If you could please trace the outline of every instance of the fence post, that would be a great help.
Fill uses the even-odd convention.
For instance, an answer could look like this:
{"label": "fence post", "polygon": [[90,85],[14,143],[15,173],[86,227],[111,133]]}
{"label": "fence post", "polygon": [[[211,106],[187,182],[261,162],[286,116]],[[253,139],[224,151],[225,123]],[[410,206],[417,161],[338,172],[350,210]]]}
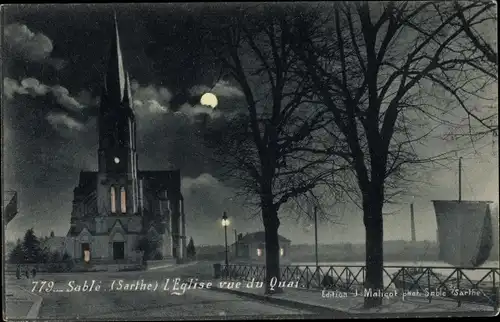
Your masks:
{"label": "fence post", "polygon": [[317,266],[317,270],[318,282],[318,288],[322,289],[321,288],[321,279],[320,268],[321,267]]}
{"label": "fence post", "polygon": [[345,291],[347,292],[349,291],[350,279],[350,271],[348,268],[346,271],[347,276],[346,281],[346,287]]}
{"label": "fence post", "polygon": [[431,292],[430,275],[430,270],[432,269],[428,268],[427,269],[427,274],[428,284],[428,288],[427,290],[429,294],[428,300],[430,304],[431,302]]}
{"label": "fence post", "polygon": [[496,271],[493,271],[493,288],[492,293],[494,297],[494,307],[495,311],[498,311],[499,305],[498,306],[499,302],[498,296],[499,294],[499,289],[496,284]]}
{"label": "fence post", "polygon": [[406,292],[405,291],[406,282],[405,281],[405,271],[404,267],[401,268],[402,280],[402,293]]}
{"label": "fence post", "polygon": [[362,269],[362,277],[363,287],[362,291],[364,295],[365,285],[365,272],[366,266],[363,266]]}
{"label": "fence post", "polygon": [[309,273],[309,268],[310,267],[306,266],[306,285],[308,289],[310,288]]}
{"label": "fence post", "polygon": [[458,307],[461,307],[460,290],[460,282],[462,273],[460,268],[459,270],[458,268],[457,273],[458,276],[457,281],[457,288],[459,292],[458,293]]}

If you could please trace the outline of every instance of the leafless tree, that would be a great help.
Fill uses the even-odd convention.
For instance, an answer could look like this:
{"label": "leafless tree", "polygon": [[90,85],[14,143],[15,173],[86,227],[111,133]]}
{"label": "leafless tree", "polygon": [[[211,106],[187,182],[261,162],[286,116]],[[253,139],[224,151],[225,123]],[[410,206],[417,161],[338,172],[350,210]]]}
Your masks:
{"label": "leafless tree", "polygon": [[[480,50],[484,55],[483,59],[494,65],[498,65],[498,53],[493,43],[491,38],[495,38],[497,35],[493,31],[486,28],[495,28],[497,25],[497,14],[496,9],[497,5],[495,1],[483,2],[475,2],[477,9],[482,10],[483,8],[488,10],[481,14],[481,19],[467,19],[465,15],[464,4],[468,4],[463,2],[455,1],[455,8],[459,23],[463,28],[465,34],[476,48]],[[499,75],[492,70],[484,70],[484,72],[490,74],[492,78],[497,78]],[[486,39],[485,34],[489,34],[490,39]],[[477,69],[482,69],[479,65]]]}
{"label": "leafless tree", "polygon": [[[466,2],[454,1],[454,7],[455,11],[450,11],[451,14],[456,13],[458,20],[455,24],[463,29],[466,39],[470,40],[464,45],[473,46],[482,54],[482,57],[476,61],[470,62],[478,71],[487,75],[497,82],[498,80],[498,54],[496,46],[497,30],[498,21],[497,16],[497,5],[494,1],[486,2],[475,2],[476,7],[474,11],[482,11],[478,17],[467,17],[466,13],[471,10],[463,10]],[[480,120],[481,125],[477,131],[471,131],[470,122],[467,122],[468,128],[468,135],[474,139],[480,138],[485,135],[493,134],[494,136],[498,136],[498,107],[496,103],[489,107],[493,112],[489,111],[486,115],[475,109],[468,111],[468,121],[472,118]]]}
{"label": "leafless tree", "polygon": [[[327,182],[334,172],[342,170],[347,164],[337,164],[331,160],[337,156],[333,153],[315,154],[315,148],[325,149],[319,135],[328,120],[323,116],[328,111],[317,107],[306,77],[297,68],[297,58],[291,48],[289,34],[283,30],[288,18],[286,11],[263,5],[245,7],[241,16],[228,17],[225,23],[218,20],[221,30],[209,40],[215,50],[214,54],[222,65],[224,77],[228,80],[236,82],[244,95],[243,103],[234,102],[232,111],[227,112],[224,119],[207,125],[209,129],[206,139],[215,150],[215,158],[222,162],[225,177],[232,179],[244,194],[257,200],[265,227],[266,267],[266,292],[273,293],[269,284],[272,278],[280,279],[278,230],[280,223],[278,214],[281,207],[296,198]],[[329,137],[330,150],[334,148]]]}
{"label": "leafless tree", "polygon": [[[328,109],[332,127],[330,132],[336,142],[340,135],[347,143],[348,153],[341,156],[352,166],[363,209],[366,238],[366,265],[365,288],[383,291],[383,206],[390,193],[398,193],[397,188],[405,178],[404,174],[417,166],[449,159],[451,151],[443,151],[440,156],[426,154],[422,142],[434,140],[459,123],[460,115],[466,115],[477,124],[487,125],[491,115],[486,116],[471,112],[471,105],[478,101],[486,88],[494,82],[489,74],[479,68],[490,50],[469,45],[472,41],[465,28],[481,20],[491,9],[489,4],[482,2],[464,2],[459,8],[452,2],[340,2],[335,4],[320,4],[320,8],[289,22],[290,37],[295,40],[293,50],[299,56],[316,95]],[[381,297],[365,298],[365,307],[379,306],[382,302]],[[486,108],[479,106],[480,113],[488,112]],[[467,23],[459,23],[464,18]]]}

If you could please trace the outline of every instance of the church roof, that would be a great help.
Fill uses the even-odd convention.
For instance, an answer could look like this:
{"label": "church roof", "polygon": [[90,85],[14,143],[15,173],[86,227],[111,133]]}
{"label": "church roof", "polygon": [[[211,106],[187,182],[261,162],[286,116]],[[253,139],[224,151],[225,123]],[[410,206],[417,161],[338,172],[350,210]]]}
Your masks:
{"label": "church roof", "polygon": [[76,189],[80,195],[87,195],[94,191],[95,191],[97,184],[97,177],[96,172],[88,171],[81,171],[80,173],[78,185]]}
{"label": "church roof", "polygon": [[[128,225],[125,225],[120,219],[116,219],[110,226],[109,224],[106,232],[96,233],[95,227],[92,223],[88,224],[85,224],[81,222],[75,226],[71,226],[67,234],[67,236],[73,237],[77,236],[85,229],[87,229],[91,235],[95,236],[98,235],[109,235],[115,226],[119,225],[125,234],[140,234],[140,232],[130,231],[127,229]],[[165,234],[165,228],[156,221],[151,221],[147,223],[142,222],[144,226],[149,227],[148,230],[152,227],[154,227],[157,233],[161,234]]]}
{"label": "church roof", "polygon": [[[68,233],[69,236],[77,236],[85,229],[87,229],[91,235],[98,235],[95,230],[95,226],[93,225],[89,225],[82,224],[75,226],[71,226],[71,227]],[[105,233],[101,233],[101,235],[108,235],[112,230],[119,220],[115,220],[114,224],[110,225]],[[126,229],[126,225],[124,225],[120,222],[117,224],[122,226],[121,227],[126,234],[130,234],[132,232],[130,232]]]}
{"label": "church roof", "polygon": [[[243,236],[238,241],[238,243],[250,244],[251,243],[265,243],[265,233],[264,231],[260,231],[258,232],[250,233]],[[290,240],[280,235],[278,235],[279,242],[286,243],[292,242]]]}
{"label": "church roof", "polygon": [[92,185],[97,183],[97,175],[96,177],[97,172],[87,171],[82,171],[80,172],[79,185],[84,186]]}
{"label": "church roof", "polygon": [[180,170],[165,170],[155,171],[148,170],[144,171],[138,171],[138,176],[142,178],[155,180],[157,181],[172,182],[179,181],[180,183]]}
{"label": "church roof", "polygon": [[149,187],[153,189],[158,191],[165,190],[171,194],[180,194],[180,187],[181,183],[180,176],[180,170],[153,171],[139,171],[138,176],[146,180]]}

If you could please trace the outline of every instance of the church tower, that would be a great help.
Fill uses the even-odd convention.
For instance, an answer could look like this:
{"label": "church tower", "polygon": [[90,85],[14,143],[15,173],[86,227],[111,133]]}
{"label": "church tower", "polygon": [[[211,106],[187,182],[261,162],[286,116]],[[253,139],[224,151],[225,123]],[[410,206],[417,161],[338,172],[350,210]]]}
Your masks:
{"label": "church tower", "polygon": [[139,213],[139,205],[136,142],[136,123],[132,103],[129,77],[124,66],[120,42],[118,26],[115,15],[113,33],[111,39],[110,54],[101,97],[98,118],[99,141],[98,160],[98,175],[99,179],[98,186],[98,211],[101,216],[110,216],[131,215]]}
{"label": "church tower", "polygon": [[[86,269],[94,265],[107,265],[109,270],[121,268],[142,266],[143,260],[161,260],[182,261],[186,254],[184,201],[181,192],[181,179],[180,170],[139,170],[136,148],[136,119],[133,110],[129,76],[124,65],[117,22],[115,15],[113,31],[110,40],[110,50],[98,114],[98,171],[81,171],[78,185],[74,188],[73,206],[65,250],[82,265],[79,269]],[[144,248],[144,242],[154,241],[155,247]]]}

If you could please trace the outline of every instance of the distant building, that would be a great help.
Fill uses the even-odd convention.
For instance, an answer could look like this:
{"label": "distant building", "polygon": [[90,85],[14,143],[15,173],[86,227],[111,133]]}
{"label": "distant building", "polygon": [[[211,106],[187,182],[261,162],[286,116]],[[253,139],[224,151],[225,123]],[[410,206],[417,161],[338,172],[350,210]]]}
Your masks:
{"label": "distant building", "polygon": [[[239,233],[237,242],[230,245],[231,258],[234,261],[265,263],[265,231],[258,231],[260,232],[248,233],[245,235]],[[289,263],[289,253],[291,241],[283,236],[278,235],[280,250],[280,263]]]}

